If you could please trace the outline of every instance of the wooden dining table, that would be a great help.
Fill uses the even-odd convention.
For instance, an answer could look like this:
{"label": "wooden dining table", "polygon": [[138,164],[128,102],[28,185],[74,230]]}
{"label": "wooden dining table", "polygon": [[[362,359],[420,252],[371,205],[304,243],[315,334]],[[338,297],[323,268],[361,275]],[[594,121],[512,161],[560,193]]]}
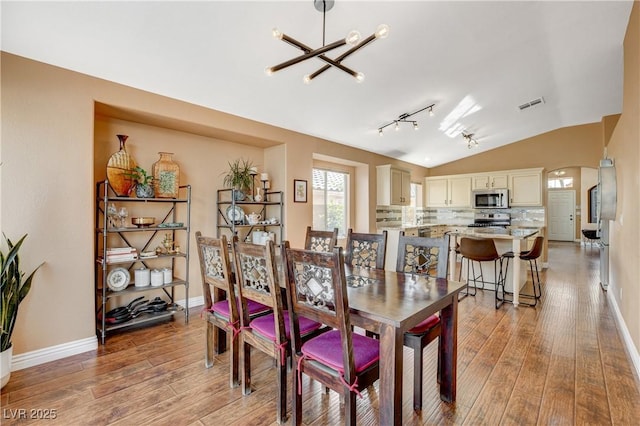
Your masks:
{"label": "wooden dining table", "polygon": [[[403,357],[404,333],[430,316],[439,312],[441,321],[441,332],[438,358],[440,374],[440,398],[446,402],[454,402],[456,398],[457,352],[458,294],[467,285],[462,282],[416,274],[407,274],[393,271],[361,268],[355,268],[345,265],[345,273],[347,281],[351,323],[355,326],[378,334],[380,347],[379,425],[402,425],[403,381]],[[217,353],[224,352],[226,339],[224,331],[218,330],[214,338]],[[278,263],[280,287],[286,287],[279,257]],[[213,299],[222,300],[224,296],[216,293]]]}
{"label": "wooden dining table", "polygon": [[351,321],[353,325],[380,334],[380,350],[379,425],[402,425],[403,381],[403,334],[431,315],[439,312],[441,320],[441,332],[438,359],[441,374],[440,387],[440,398],[447,402],[454,402],[456,398],[457,354],[458,293],[465,287],[465,283],[439,278],[383,270],[352,268],[346,265],[345,270],[347,278]]}

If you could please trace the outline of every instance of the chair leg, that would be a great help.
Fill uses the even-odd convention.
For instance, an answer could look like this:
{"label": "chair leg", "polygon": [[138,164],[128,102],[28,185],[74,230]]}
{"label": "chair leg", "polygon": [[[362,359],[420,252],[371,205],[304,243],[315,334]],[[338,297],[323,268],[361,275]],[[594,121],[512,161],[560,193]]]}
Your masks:
{"label": "chair leg", "polygon": [[242,365],[242,389],[244,395],[249,395],[251,392],[251,363],[250,356],[251,350],[250,345],[246,344],[241,337],[240,344],[240,362]]}
{"label": "chair leg", "polygon": [[292,392],[293,394],[292,403],[293,401],[292,412],[292,425],[299,426],[302,422],[302,395],[298,392],[298,388],[302,384],[298,381],[302,379],[300,378],[296,367],[292,372],[293,378]]}
{"label": "chair leg", "polygon": [[239,370],[240,366],[239,342],[232,339],[231,338],[230,349],[230,387],[233,388],[237,387],[240,383],[240,374]]}
{"label": "chair leg", "polygon": [[418,411],[422,411],[422,402],[423,380],[423,351],[420,344],[416,345],[414,343],[413,347],[414,351],[414,391],[413,395],[414,403],[414,410]]}
{"label": "chair leg", "polygon": [[345,395],[345,424],[349,425],[356,426],[356,394],[345,388],[347,395]]}
{"label": "chair leg", "polygon": [[206,368],[210,368],[213,364],[214,354],[214,328],[215,326],[211,323],[207,321],[206,336],[205,365]]}
{"label": "chair leg", "polygon": [[286,362],[282,365],[278,355],[278,376],[277,383],[278,389],[277,414],[277,420],[279,424],[283,424],[286,420],[287,402],[287,369]]}
{"label": "chair leg", "polygon": [[[541,296],[541,284],[539,274],[539,270],[537,265],[537,261],[538,260],[534,259],[533,260],[535,267],[535,269],[537,281],[537,287],[538,289],[537,298],[540,298]],[[534,288],[534,295],[535,293],[535,286]],[[533,279],[533,273],[532,275],[532,281]]]}

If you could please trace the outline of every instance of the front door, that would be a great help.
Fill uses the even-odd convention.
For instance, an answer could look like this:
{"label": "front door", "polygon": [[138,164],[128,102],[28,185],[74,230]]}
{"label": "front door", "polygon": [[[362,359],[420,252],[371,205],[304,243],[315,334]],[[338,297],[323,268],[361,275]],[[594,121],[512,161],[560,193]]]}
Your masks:
{"label": "front door", "polygon": [[548,231],[548,239],[560,241],[575,241],[575,190],[550,190],[548,193],[548,222],[549,226]]}

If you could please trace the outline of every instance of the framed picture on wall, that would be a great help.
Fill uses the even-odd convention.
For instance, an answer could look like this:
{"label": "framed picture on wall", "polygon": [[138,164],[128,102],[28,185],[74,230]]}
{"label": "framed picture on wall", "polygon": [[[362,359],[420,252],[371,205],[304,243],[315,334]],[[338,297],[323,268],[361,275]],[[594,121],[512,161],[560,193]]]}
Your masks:
{"label": "framed picture on wall", "polygon": [[307,203],[307,180],[294,180],[294,202]]}

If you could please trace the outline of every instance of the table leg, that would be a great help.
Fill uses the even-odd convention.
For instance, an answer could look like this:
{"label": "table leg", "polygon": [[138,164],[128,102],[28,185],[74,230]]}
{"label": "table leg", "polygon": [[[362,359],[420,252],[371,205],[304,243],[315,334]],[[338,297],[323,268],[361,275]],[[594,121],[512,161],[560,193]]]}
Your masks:
{"label": "table leg", "polygon": [[380,331],[380,393],[379,398],[380,404],[379,408],[380,422],[381,425],[402,425],[402,395],[403,351],[403,334],[394,326],[387,324],[382,324]]}
{"label": "table leg", "polygon": [[519,255],[521,246],[521,239],[512,239],[512,250],[514,254],[513,263],[512,273],[513,295],[513,305],[518,307],[519,301],[520,280],[521,267]]}
{"label": "table leg", "polygon": [[446,402],[454,402],[456,398],[457,374],[457,323],[458,301],[457,294],[452,299],[452,303],[441,311],[441,334],[440,338],[438,359],[441,376],[440,381],[440,398]]}

